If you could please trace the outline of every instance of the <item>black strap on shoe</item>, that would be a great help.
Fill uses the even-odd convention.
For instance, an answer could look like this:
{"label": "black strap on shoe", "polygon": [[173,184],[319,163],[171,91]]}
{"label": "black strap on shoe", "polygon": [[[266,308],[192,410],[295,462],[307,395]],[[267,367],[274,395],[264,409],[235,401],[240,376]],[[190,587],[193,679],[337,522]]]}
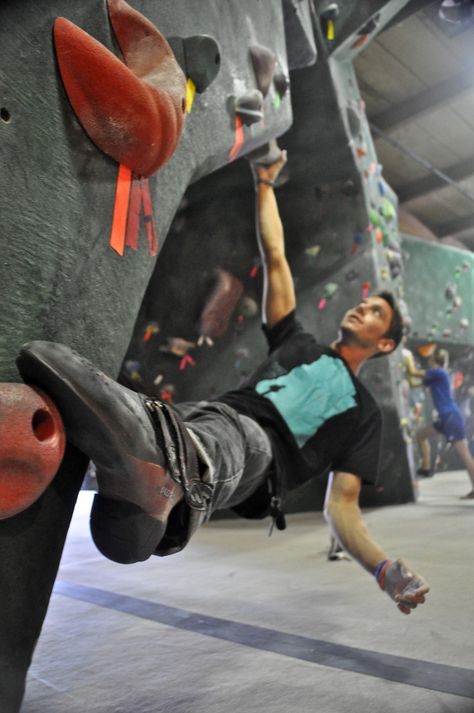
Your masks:
{"label": "black strap on shoe", "polygon": [[276,464],[272,464],[269,474],[268,483],[271,500],[270,499],[269,513],[272,518],[269,531],[269,537],[272,534],[274,527],[281,531],[287,528],[285,516],[282,508],[283,506],[283,490],[281,480],[278,476],[275,465]]}
{"label": "black strap on shoe", "polygon": [[203,482],[200,477],[198,461],[195,447],[184,424],[174,411],[166,404],[159,400],[145,399],[145,405],[150,415],[166,458],[169,471],[172,478],[183,487],[185,502],[194,510],[206,511],[213,487]]}

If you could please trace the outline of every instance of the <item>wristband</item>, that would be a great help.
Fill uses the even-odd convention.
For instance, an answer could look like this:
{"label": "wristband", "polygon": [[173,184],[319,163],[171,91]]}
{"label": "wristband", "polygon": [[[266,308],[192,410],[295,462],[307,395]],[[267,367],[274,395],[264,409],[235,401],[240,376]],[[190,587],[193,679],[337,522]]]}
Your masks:
{"label": "wristband", "polygon": [[263,184],[268,185],[274,187],[274,182],[264,179],[257,179],[256,182],[258,184]]}
{"label": "wristband", "polygon": [[386,559],[380,562],[377,566],[374,573],[374,577],[378,584],[383,591],[383,587],[385,575],[385,567],[390,561]]}

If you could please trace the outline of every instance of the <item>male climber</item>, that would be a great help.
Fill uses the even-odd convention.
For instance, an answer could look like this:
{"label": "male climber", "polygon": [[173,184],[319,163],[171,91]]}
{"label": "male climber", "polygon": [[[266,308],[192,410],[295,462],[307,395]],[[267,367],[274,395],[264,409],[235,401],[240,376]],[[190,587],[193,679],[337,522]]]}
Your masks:
{"label": "male climber", "polygon": [[123,388],[66,346],[39,340],[23,346],[17,363],[25,382],[38,385],[54,399],[64,419],[68,439],[96,463],[98,487],[91,514],[91,533],[102,554],[122,564],[147,559],[151,554],[168,555],[183,549],[193,533],[216,509],[231,507],[244,516],[255,517],[271,514],[278,528],[284,526],[280,505],[286,491],[331,469],[324,515],[344,549],[370,573],[406,615],[424,601],[429,586],[400,560],[392,561],[370,536],[357,502],[362,484],[376,481],[381,431],[381,414],[374,400],[356,376],[366,359],[387,354],[396,348],[402,333],[401,316],[389,292],[369,297],[344,314],[336,341],[330,347],[319,345],[313,335],[306,332],[295,317],[296,300],[291,273],[285,255],[283,230],[272,186],[286,160],[284,152],[268,166],[263,160],[252,165],[256,188],[260,247],[264,266],[263,327],[269,346],[269,355],[244,386],[213,401],[172,406]]}

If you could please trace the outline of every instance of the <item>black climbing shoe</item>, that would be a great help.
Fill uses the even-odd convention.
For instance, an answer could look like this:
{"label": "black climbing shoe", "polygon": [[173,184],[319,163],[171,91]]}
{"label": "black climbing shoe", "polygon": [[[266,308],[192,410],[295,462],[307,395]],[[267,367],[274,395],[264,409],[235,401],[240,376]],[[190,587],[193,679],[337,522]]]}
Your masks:
{"label": "black climbing shoe", "polygon": [[168,517],[175,504],[185,495],[186,502],[192,507],[203,510],[204,504],[200,498],[196,456],[188,435],[165,405],[148,399],[116,383],[84,358],[66,346],[50,342],[36,341],[23,346],[17,361],[24,382],[40,386],[54,400],[64,421],[68,440],[88,456],[97,466],[98,493],[95,497],[91,515],[91,531],[96,546],[108,558],[121,563],[143,561],[153,554],[165,532]]}

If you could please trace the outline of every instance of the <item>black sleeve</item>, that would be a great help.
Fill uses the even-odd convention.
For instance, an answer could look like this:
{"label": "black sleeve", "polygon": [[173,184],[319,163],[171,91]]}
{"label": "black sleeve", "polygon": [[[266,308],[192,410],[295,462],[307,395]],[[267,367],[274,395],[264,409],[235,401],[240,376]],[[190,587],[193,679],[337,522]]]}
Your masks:
{"label": "black sleeve", "polygon": [[295,311],[294,310],[284,317],[271,328],[268,328],[266,324],[261,325],[267,340],[270,354],[287,340],[292,338],[298,334],[305,333],[304,329],[300,322],[297,320]]}
{"label": "black sleeve", "polygon": [[363,420],[351,436],[346,448],[339,458],[333,462],[333,469],[357,475],[365,483],[372,484],[376,482],[378,473],[382,431],[382,416],[380,410],[376,407],[367,419]]}

